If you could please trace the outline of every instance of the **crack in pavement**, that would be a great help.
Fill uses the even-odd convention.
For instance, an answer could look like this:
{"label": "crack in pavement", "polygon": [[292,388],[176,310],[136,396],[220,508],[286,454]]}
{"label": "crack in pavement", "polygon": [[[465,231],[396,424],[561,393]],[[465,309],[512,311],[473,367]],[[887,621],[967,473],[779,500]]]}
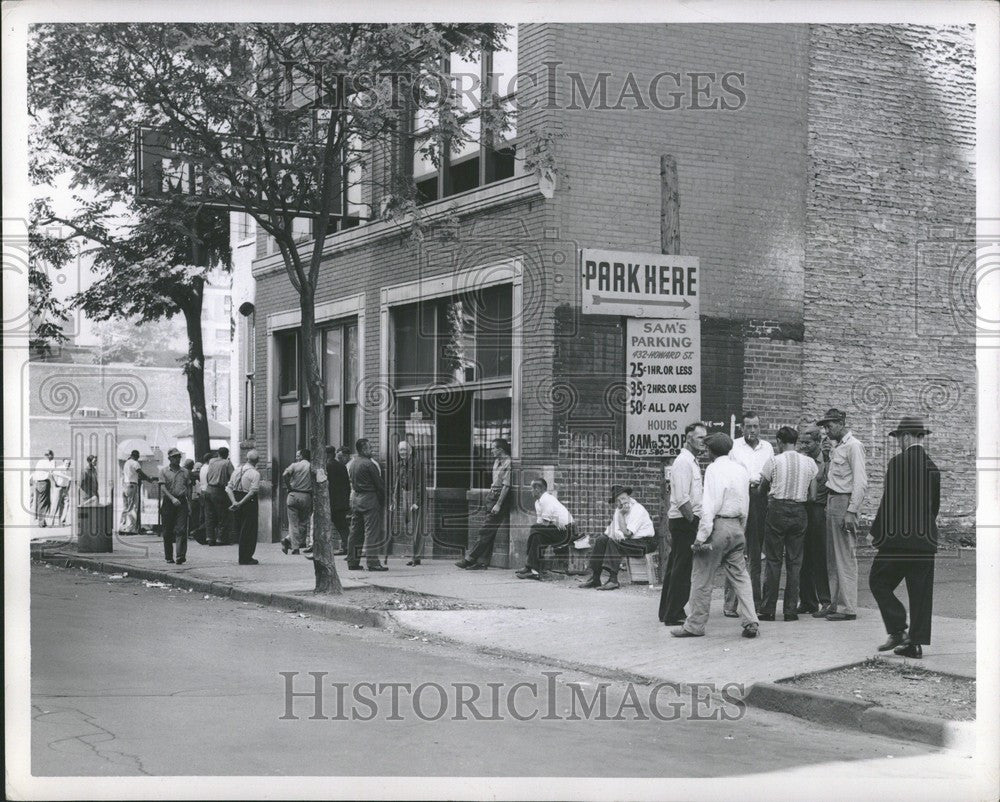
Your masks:
{"label": "crack in pavement", "polygon": [[77,734],[49,741],[46,746],[54,752],[66,751],[58,747],[62,744],[80,743],[96,756],[116,768],[123,765],[122,761],[114,758],[122,758],[133,763],[135,771],[146,776],[154,776],[144,768],[142,761],[138,756],[116,750],[108,752],[98,745],[111,743],[118,738],[114,733],[97,723],[95,719],[77,708],[63,707],[52,710],[45,710],[33,703],[32,722],[39,723],[48,717],[57,717],[64,713],[76,714],[87,726],[93,728],[94,732]]}

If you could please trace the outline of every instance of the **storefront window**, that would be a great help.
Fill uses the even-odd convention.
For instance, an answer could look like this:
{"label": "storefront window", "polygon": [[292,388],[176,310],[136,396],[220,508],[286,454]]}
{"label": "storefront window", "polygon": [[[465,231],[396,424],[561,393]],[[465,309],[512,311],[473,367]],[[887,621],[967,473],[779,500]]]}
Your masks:
{"label": "storefront window", "polygon": [[491,444],[496,437],[511,438],[511,395],[512,287],[508,283],[465,294],[400,306],[393,309],[394,339],[393,382],[397,397],[392,415],[390,445],[394,447],[401,437],[414,438],[433,455],[429,480],[438,488],[467,488],[489,486],[492,465]]}
{"label": "storefront window", "polygon": [[492,442],[499,437],[511,442],[511,399],[509,391],[499,389],[477,393],[473,410],[474,420],[472,433],[473,443],[473,486],[479,488],[487,488],[491,486],[493,465]]}

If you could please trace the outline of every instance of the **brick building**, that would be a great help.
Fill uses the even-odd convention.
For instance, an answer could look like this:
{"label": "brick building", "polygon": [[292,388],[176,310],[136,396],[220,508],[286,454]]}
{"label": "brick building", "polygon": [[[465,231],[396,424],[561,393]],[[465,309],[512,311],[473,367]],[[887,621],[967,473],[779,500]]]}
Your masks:
{"label": "brick building", "polygon": [[[622,457],[625,413],[624,318],[581,314],[577,256],[582,248],[657,253],[660,245],[660,156],[674,156],[679,176],[681,253],[700,258],[702,418],[728,429],[730,417],[748,407],[760,411],[765,434],[836,405],[848,411],[850,425],[868,449],[871,486],[866,509],[873,513],[890,447],[886,433],[901,413],[922,413],[935,433],[930,446],[943,471],[944,519],[971,526],[974,509],[974,319],[961,302],[974,229],[974,61],[971,29],[888,26],[734,25],[524,25],[516,28],[517,130],[506,153],[467,148],[439,171],[417,161],[411,165],[429,215],[448,212],[447,222],[419,244],[402,237],[398,225],[374,221],[330,236],[316,305],[327,390],[327,441],[337,446],[365,433],[384,460],[407,435],[428,453],[435,553],[453,555],[477,524],[493,436],[510,437],[520,483],[545,474],[586,531],[605,526],[610,483],[626,482],[656,511],[664,466],[657,460]],[[274,478],[306,436],[297,365],[298,299],[266,238],[259,235],[253,271],[256,280],[253,443],[262,453],[267,489],[261,511],[276,540],[284,517],[269,497]],[[516,517],[508,545],[498,546],[496,562],[516,558],[525,537]],[[513,74],[510,56],[497,56],[493,70]],[[379,209],[378,195],[359,200]]]}

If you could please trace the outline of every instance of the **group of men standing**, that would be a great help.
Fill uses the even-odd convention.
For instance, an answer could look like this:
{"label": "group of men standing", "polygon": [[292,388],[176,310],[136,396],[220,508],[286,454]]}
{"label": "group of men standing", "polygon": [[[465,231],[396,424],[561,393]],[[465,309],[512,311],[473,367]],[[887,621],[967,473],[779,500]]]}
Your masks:
{"label": "group of men standing", "polygon": [[[29,478],[32,490],[34,511],[34,516],[37,524],[42,527],[67,524],[66,518],[69,508],[69,494],[72,481],[71,462],[68,458],[58,465],[54,457],[54,453],[50,450],[45,453],[43,458],[38,460]],[[53,505],[52,492],[54,487],[56,495]]]}
{"label": "group of men standing", "polygon": [[[247,451],[246,460],[238,469],[233,467],[227,447],[220,447],[214,456],[209,452],[201,465],[190,459],[181,465],[182,452],[175,447],[168,450],[168,464],[160,469],[157,480],[160,487],[160,521],[166,562],[181,564],[186,562],[189,535],[207,546],[228,545],[234,535],[238,543],[238,562],[242,565],[256,565],[260,562],[254,559],[258,527],[258,497],[260,489],[260,474],[257,468],[259,454],[254,450]],[[133,452],[133,457],[138,460],[138,452]]]}
{"label": "group of men standing", "polygon": [[[776,434],[777,450],[760,438],[760,418],[752,411],[743,415],[743,436],[732,442],[726,434],[709,434],[701,422],[686,427],[684,447],[671,468],[668,519],[672,548],[664,571],[659,616],[677,638],[703,636],[715,577],[721,566],[726,572],[724,616],[741,618],[744,637],[756,637],[760,621],[775,621],[782,566],[786,569],[782,611],[784,621],[796,621],[802,613],[834,622],[857,619],[858,568],[856,546],[858,519],[868,486],[863,446],[848,429],[845,412],[832,408],[819,420],[796,429],[783,425]],[[870,533],[878,551],[868,580],[890,637],[880,650],[894,649],[897,654],[919,658],[930,637],[934,553],[937,546],[936,518],[939,506],[940,482],[938,470],[922,446],[928,430],[918,418],[904,418],[890,435],[900,442],[901,453],[890,461],[882,500]],[[907,629],[905,611],[893,591],[905,579],[909,591],[911,628]],[[703,477],[697,458],[707,450],[711,461]],[[761,554],[765,562],[761,584]]]}
{"label": "group of men standing", "polygon": [[[407,565],[420,566],[423,550],[426,485],[425,466],[410,441],[404,439],[398,443],[391,484],[388,490],[382,467],[374,458],[371,443],[366,437],[356,441],[354,454],[348,447],[327,447],[325,469],[331,521],[341,545],[335,556],[346,556],[348,570],[387,571],[380,555],[390,554],[393,538],[386,535],[385,514],[387,507],[392,516],[392,531],[412,541],[412,555]],[[312,467],[310,449],[301,449],[282,475],[288,520],[288,534],[281,542],[283,552],[311,557],[314,550],[308,545],[309,528],[314,513],[313,494],[318,483],[317,471]]]}

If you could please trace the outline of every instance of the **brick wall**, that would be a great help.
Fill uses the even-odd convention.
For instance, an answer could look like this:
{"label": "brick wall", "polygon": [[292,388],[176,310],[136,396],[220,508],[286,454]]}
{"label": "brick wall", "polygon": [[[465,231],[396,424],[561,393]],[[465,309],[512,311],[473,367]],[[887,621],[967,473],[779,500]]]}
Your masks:
{"label": "brick wall", "polygon": [[805,409],[813,413],[834,405],[849,412],[849,424],[866,446],[871,484],[866,510],[872,513],[878,501],[886,462],[897,450],[886,434],[902,414],[923,414],[933,432],[927,446],[942,471],[942,517],[954,524],[972,525],[975,508],[976,390],[973,293],[962,294],[974,284],[974,220],[975,69],[972,28],[933,29],[914,26],[812,26],[810,30],[809,104],[809,154],[803,391]]}
{"label": "brick wall", "polygon": [[[700,257],[702,298],[702,417],[728,428],[730,415],[739,413],[749,399],[766,419],[799,419],[802,298],[805,237],[807,26],[553,25],[553,57],[561,63],[557,73],[560,136],[555,142],[559,178],[554,204],[562,237],[581,247],[660,252],[660,155],[669,154],[677,158],[681,216],[681,253]],[[635,485],[637,496],[656,515],[663,467],[659,461],[622,458],[624,417],[616,402],[625,378],[623,319],[578,315],[578,297],[561,313],[555,363],[556,441],[564,491],[588,525],[598,526],[606,515],[602,500],[613,477]],[[746,105],[735,111],[690,109],[689,96],[676,111],[647,108],[565,109],[572,104],[573,72],[588,89],[607,72],[608,106],[614,106],[629,73],[642,89],[664,70],[682,74],[682,85],[690,72],[744,74]],[[789,341],[772,339],[781,327]],[[568,270],[567,282],[578,283]]]}
{"label": "brick wall", "polygon": [[[520,69],[538,71],[540,87],[524,81],[525,99],[547,100],[544,61],[557,62],[555,101],[566,107],[572,71],[588,86],[605,71],[612,106],[629,72],[641,87],[663,71],[743,74],[746,103],[737,110],[550,109],[542,102],[519,119],[520,132],[540,127],[555,134],[556,197],[483,212],[443,237],[433,234],[420,246],[397,236],[338,256],[324,269],[316,302],[366,292],[365,373],[370,383],[379,381],[379,288],[518,255],[525,263],[521,458],[527,465],[560,463],[555,485],[577,515],[596,527],[605,511],[600,502],[611,481],[629,480],[652,512],[662,466],[656,461],[621,459],[622,319],[581,316],[575,249],[588,247],[659,251],[660,154],[676,156],[680,183],[682,252],[702,261],[703,417],[723,423],[749,405],[761,413],[765,434],[834,405],[848,409],[856,432],[868,447],[874,506],[887,453],[883,425],[903,412],[922,411],[942,435],[934,446],[945,470],[945,511],[952,516],[973,514],[974,367],[969,310],[955,307],[955,250],[967,254],[974,201],[972,153],[974,126],[972,47],[968,31],[795,25],[521,25]],[[257,443],[266,457],[266,314],[297,307],[297,297],[283,272],[259,279]],[[365,411],[365,434],[379,441],[377,391]]]}

